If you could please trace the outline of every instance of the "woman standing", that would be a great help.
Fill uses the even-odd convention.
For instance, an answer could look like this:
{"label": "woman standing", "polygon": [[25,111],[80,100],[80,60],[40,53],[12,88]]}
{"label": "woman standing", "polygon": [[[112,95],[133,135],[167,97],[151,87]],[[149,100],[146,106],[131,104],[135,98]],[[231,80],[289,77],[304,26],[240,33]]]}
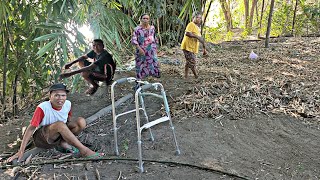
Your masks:
{"label": "woman standing", "polygon": [[199,40],[203,45],[203,55],[207,54],[204,40],[201,36],[200,29],[202,18],[202,14],[198,13],[194,13],[192,19],[194,20],[188,24],[186,28],[185,33],[183,40],[181,44],[181,48],[183,51],[186,59],[185,70],[185,78],[188,78],[188,74],[189,68],[191,69],[193,73],[195,78],[198,78],[198,75],[196,71],[196,61],[195,54],[197,54],[199,49]]}
{"label": "woman standing", "polygon": [[159,77],[160,77],[159,65],[157,57],[157,40],[155,36],[155,28],[154,26],[149,24],[150,18],[148,14],[142,14],[140,17],[140,25],[135,28],[134,31],[132,39],[132,44],[136,46],[136,78],[140,80],[148,76]]}

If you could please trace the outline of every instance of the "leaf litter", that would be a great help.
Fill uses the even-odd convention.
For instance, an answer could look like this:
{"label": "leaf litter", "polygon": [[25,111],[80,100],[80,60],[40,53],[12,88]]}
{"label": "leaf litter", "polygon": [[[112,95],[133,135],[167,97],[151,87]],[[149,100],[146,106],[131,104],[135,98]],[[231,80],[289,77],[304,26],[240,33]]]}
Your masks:
{"label": "leaf litter", "polygon": [[[293,38],[279,38],[270,42],[270,48],[264,48],[264,41],[243,42],[239,41],[235,42],[225,42],[216,47],[216,45],[210,46],[210,53],[209,57],[198,57],[198,68],[200,78],[195,80],[192,74],[188,74],[191,81],[197,81],[196,85],[188,88],[187,93],[175,98],[177,103],[172,104],[174,115],[192,117],[190,116],[216,118],[222,115],[235,119],[242,119],[250,116],[256,112],[267,113],[284,113],[299,118],[308,118],[313,123],[320,123],[320,87],[319,83],[320,71],[319,51],[320,47],[319,38],[309,38],[305,39]],[[165,66],[165,71],[183,74],[183,68],[175,66]],[[249,55],[253,50],[258,54],[259,58],[250,60]]]}

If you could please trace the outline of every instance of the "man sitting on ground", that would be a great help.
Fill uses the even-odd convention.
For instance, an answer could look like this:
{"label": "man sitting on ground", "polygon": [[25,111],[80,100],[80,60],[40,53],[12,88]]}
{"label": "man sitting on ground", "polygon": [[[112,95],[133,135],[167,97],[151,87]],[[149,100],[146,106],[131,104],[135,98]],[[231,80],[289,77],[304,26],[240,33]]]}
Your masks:
{"label": "man sitting on ground", "polygon": [[33,117],[29,125],[24,134],[20,148],[18,152],[14,155],[8,158],[7,162],[11,162],[13,160],[18,158],[18,161],[21,161],[27,144],[33,135],[34,145],[40,148],[49,149],[58,147],[70,151],[68,152],[76,153],[75,151],[79,152],[82,157],[95,158],[103,156],[103,153],[98,153],[91,150],[87,147],[82,144],[76,137],[86,126],[86,122],[84,118],[79,117],[75,120],[71,120],[71,102],[67,98],[67,93],[69,92],[64,84],[55,84],[50,87],[49,92],[49,101],[45,101],[39,104],[36,109],[34,113]]}
{"label": "man sitting on ground", "polygon": [[[60,74],[60,78],[66,78],[76,74],[81,73],[82,77],[88,82],[92,85],[85,93],[89,95],[93,95],[97,90],[99,87],[98,83],[95,81],[104,81],[108,84],[107,85],[111,84],[116,68],[116,64],[113,59],[111,54],[108,53],[104,48],[104,44],[102,40],[100,39],[95,39],[93,42],[92,48],[93,50],[88,53],[69,63],[65,64],[65,69],[69,69],[73,64],[78,62],[80,69]],[[87,60],[89,58],[94,59],[94,62],[92,63]]]}

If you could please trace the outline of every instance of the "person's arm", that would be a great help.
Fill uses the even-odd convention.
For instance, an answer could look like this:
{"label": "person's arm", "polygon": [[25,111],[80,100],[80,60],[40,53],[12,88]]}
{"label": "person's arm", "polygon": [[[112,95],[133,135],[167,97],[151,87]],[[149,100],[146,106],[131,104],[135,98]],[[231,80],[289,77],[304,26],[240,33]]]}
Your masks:
{"label": "person's arm", "polygon": [[135,28],[135,32],[134,30],[132,37],[132,41],[131,41],[134,46],[135,44],[135,46],[138,50],[140,55],[145,55],[145,54],[144,50],[140,47],[138,40],[138,33],[137,35],[138,32]]}
{"label": "person's arm", "polygon": [[75,60],[70,62],[66,64],[65,64],[64,68],[65,66],[65,69],[69,69],[72,65],[82,60],[84,60],[88,58],[88,56],[86,55],[84,55],[80,57]]}
{"label": "person's arm", "polygon": [[202,43],[203,47],[203,55],[207,55],[206,46],[204,39],[200,36],[198,36],[191,32],[186,32],[186,36],[193,38],[196,38],[197,39]]}
{"label": "person's arm", "polygon": [[32,135],[36,128],[37,127],[35,127],[30,124],[26,130],[22,140],[22,143],[21,143],[19,151],[14,155],[8,158],[7,162],[9,162],[13,161],[13,160],[18,158],[17,162],[18,161],[19,162],[22,158],[23,157],[26,146],[30,139]]}
{"label": "person's arm", "polygon": [[186,36],[191,37],[189,38],[194,38],[198,40],[203,44],[204,43],[204,39],[200,36],[198,36],[191,32],[186,32]]}
{"label": "person's arm", "polygon": [[82,72],[89,71],[92,69],[93,69],[97,67],[97,65],[93,63],[88,66],[86,66],[82,68],[69,72],[63,73],[60,74],[59,78],[61,79],[66,78],[71,76]]}
{"label": "person's arm", "polygon": [[71,121],[72,113],[72,108],[70,108],[70,110],[68,114],[67,122],[70,122]]}

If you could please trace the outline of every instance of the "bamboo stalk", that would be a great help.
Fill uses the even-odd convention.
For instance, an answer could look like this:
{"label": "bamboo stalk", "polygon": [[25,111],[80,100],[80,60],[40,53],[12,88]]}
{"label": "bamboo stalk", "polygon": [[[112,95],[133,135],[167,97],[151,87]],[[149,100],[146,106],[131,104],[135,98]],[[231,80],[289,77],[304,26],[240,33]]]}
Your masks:
{"label": "bamboo stalk", "polygon": [[160,42],[160,44],[161,48],[163,44],[162,43],[162,39],[160,33],[160,27],[159,18],[157,18],[157,26],[159,38]]}

